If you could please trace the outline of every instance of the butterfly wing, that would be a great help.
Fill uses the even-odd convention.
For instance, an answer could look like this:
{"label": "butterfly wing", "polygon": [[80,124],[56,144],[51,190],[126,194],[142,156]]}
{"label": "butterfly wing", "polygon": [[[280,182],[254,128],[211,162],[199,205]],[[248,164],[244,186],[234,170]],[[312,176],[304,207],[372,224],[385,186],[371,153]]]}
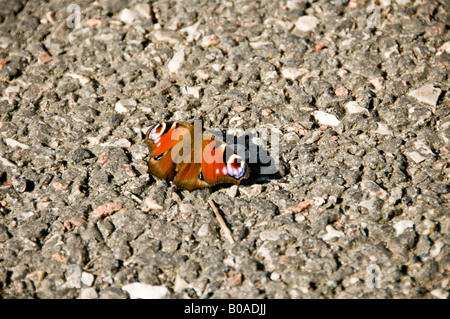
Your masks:
{"label": "butterfly wing", "polygon": [[174,146],[183,141],[184,137],[190,134],[190,127],[187,125],[175,122],[169,122],[156,125],[148,130],[145,141],[149,149],[149,153],[148,172],[156,177],[170,181],[176,176],[176,164],[174,160],[178,155],[173,156],[171,151],[174,147]]}
{"label": "butterfly wing", "polygon": [[191,131],[191,143],[190,148],[191,152],[189,157],[185,157],[181,162],[177,164],[176,170],[177,172],[175,177],[173,181],[177,186],[191,191],[195,189],[206,188],[210,186],[203,178],[202,173],[202,140],[203,130],[201,126],[195,128],[200,131],[198,136],[193,128]]}
{"label": "butterfly wing", "polygon": [[173,181],[176,186],[186,189],[191,191],[195,189],[206,188],[211,185],[205,181],[201,176],[202,172],[201,173],[202,167],[201,163],[183,163],[178,165],[178,171]]}
{"label": "butterfly wing", "polygon": [[211,186],[224,183],[240,184],[241,180],[249,177],[249,170],[247,165],[243,159],[240,156],[236,155],[231,147],[223,143],[213,140],[203,140],[202,145],[203,160],[202,161],[202,178]]}

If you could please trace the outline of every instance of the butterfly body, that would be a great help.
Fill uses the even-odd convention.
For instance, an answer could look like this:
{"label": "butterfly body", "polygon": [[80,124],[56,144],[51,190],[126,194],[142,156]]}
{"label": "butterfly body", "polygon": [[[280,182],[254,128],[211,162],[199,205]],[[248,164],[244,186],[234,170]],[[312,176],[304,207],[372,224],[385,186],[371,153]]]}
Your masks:
{"label": "butterfly body", "polygon": [[202,128],[195,125],[175,122],[164,122],[156,125],[149,129],[146,135],[145,141],[149,148],[149,153],[148,172],[158,178],[173,182],[176,186],[190,190],[205,188],[224,183],[238,184],[244,179],[248,178],[249,172],[248,166],[242,158],[234,153],[232,149],[227,145],[206,136],[205,132]]}

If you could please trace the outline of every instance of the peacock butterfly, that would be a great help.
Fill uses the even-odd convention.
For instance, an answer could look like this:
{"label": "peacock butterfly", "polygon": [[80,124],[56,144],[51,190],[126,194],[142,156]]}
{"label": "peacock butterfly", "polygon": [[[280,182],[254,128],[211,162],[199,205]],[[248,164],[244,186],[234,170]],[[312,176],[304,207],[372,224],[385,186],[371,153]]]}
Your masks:
{"label": "peacock butterfly", "polygon": [[241,157],[235,154],[230,146],[215,139],[206,132],[201,125],[197,125],[198,121],[193,124],[188,124],[176,122],[166,122],[155,125],[148,130],[145,141],[149,148],[148,172],[158,178],[173,182],[177,186],[191,191],[195,189],[205,188],[224,183],[240,184],[241,180],[249,178],[249,167]]}

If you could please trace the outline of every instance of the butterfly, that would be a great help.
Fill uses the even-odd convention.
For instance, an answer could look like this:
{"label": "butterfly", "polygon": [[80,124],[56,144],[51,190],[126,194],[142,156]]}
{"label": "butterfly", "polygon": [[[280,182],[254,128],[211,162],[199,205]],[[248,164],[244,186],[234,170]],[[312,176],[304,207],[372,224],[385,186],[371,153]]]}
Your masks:
{"label": "butterfly", "polygon": [[247,164],[241,157],[236,154],[230,146],[215,139],[204,130],[201,124],[197,125],[198,121],[193,124],[188,124],[176,122],[164,122],[151,127],[146,134],[145,141],[149,149],[148,173],[166,181],[171,181],[177,186],[191,191],[197,189],[205,188],[224,183],[238,185],[244,179],[248,179],[250,172]]}

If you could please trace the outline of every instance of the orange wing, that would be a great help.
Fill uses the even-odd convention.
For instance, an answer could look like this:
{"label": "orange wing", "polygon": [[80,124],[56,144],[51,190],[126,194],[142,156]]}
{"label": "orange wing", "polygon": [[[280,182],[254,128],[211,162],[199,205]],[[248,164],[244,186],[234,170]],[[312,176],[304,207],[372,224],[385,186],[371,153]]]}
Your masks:
{"label": "orange wing", "polygon": [[147,133],[145,140],[149,148],[149,153],[148,172],[156,177],[170,181],[176,176],[176,164],[174,163],[171,149],[177,144],[181,142],[186,134],[189,134],[189,126],[175,122],[164,123],[159,124],[151,128]]}

